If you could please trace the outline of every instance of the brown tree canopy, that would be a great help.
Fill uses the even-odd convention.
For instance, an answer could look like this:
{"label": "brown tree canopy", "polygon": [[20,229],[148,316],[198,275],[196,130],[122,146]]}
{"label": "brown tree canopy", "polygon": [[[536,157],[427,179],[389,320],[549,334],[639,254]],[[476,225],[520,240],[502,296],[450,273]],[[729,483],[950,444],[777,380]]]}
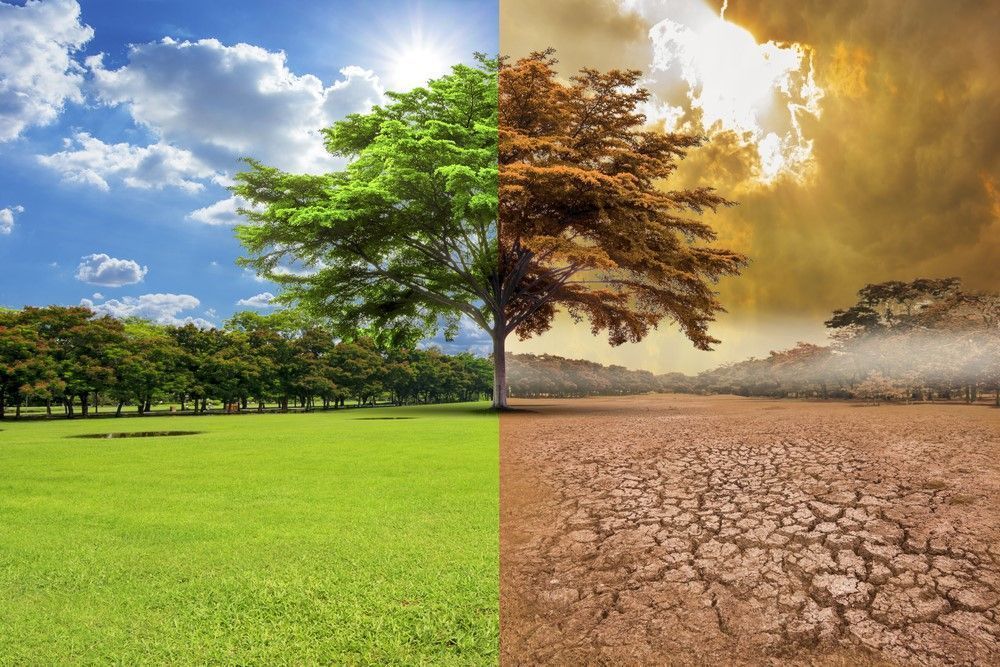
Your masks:
{"label": "brown tree canopy", "polygon": [[639,108],[649,94],[638,86],[640,72],[631,70],[602,72],[586,68],[565,83],[558,78],[552,50],[501,63],[499,75],[499,319],[496,334],[501,338],[515,331],[521,339],[546,331],[559,307],[565,309],[576,321],[588,320],[594,335],[605,333],[611,345],[640,341],[664,318],[675,321],[697,348],[706,349],[718,341],[708,334],[708,325],[723,308],[713,287],[720,276],[737,274],[747,261],[742,254],[710,246],[716,235],[710,226],[695,216],[732,204],[709,187],[671,191],[667,182],[688,150],[702,144],[703,137],[649,130]]}

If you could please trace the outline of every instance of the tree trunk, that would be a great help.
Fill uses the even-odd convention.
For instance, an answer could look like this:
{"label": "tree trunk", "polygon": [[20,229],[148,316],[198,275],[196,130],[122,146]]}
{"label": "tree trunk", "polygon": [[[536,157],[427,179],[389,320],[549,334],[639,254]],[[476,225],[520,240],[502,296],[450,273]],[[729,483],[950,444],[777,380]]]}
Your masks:
{"label": "tree trunk", "polygon": [[120,417],[121,416],[121,412],[125,403],[124,401],[119,401],[116,410],[116,417]]}
{"label": "tree trunk", "polygon": [[505,336],[503,332],[504,325],[498,321],[493,337],[494,379],[492,408],[499,410],[508,409],[507,383],[506,376]]}

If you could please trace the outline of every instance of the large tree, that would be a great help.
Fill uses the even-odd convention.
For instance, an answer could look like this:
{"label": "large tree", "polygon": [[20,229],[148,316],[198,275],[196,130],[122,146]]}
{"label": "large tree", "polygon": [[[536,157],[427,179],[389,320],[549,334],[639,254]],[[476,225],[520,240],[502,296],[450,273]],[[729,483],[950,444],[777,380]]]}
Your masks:
{"label": "large tree", "polygon": [[254,205],[242,211],[251,222],[238,230],[252,268],[284,286],[282,298],[341,325],[346,337],[361,329],[391,331],[402,341],[444,327],[450,334],[463,314],[489,333],[494,344],[494,407],[506,407],[505,340],[513,331],[524,337],[546,330],[559,306],[576,319],[589,318],[594,332],[607,331],[611,345],[640,340],[665,317],[675,320],[698,347],[707,349],[714,341],[706,326],[722,308],[710,284],[723,275],[737,273],[745,260],[741,255],[699,243],[714,240],[714,231],[690,215],[730,203],[708,188],[674,191],[663,185],[687,150],[700,144],[702,138],[647,130],[638,108],[648,93],[635,87],[640,73],[585,71],[568,85],[558,81],[550,53],[540,53],[513,63],[480,58],[478,67],[455,66],[451,74],[407,93],[389,95],[389,103],[335,124],[325,134],[328,151],[351,161],[343,171],[322,175],[291,175],[251,160],[233,190]]}
{"label": "large tree", "polygon": [[[447,335],[455,331],[463,314],[485,330],[493,327],[492,291],[497,263],[496,224],[497,194],[497,61],[481,58],[477,67],[456,65],[451,74],[407,93],[389,93],[389,103],[366,114],[355,114],[325,130],[326,148],[334,155],[351,160],[345,170],[325,175],[293,175],[250,161],[251,170],[239,175],[235,192],[256,205],[244,212],[252,223],[239,229],[240,239],[251,254],[246,263],[286,288],[280,297],[338,325],[340,337],[355,338],[361,332],[376,333],[385,343],[408,344],[443,327]],[[285,271],[290,262],[306,271]]]}
{"label": "large tree", "polygon": [[499,79],[500,247],[501,305],[494,341],[502,348],[505,337],[515,331],[521,339],[547,330],[560,306],[576,321],[588,320],[595,336],[605,331],[611,345],[640,341],[665,318],[674,321],[699,349],[709,349],[717,340],[708,335],[708,325],[723,308],[712,286],[721,276],[737,274],[747,260],[740,254],[704,244],[717,236],[709,225],[691,216],[732,204],[709,187],[671,191],[666,183],[688,150],[701,145],[703,137],[651,130],[639,109],[650,95],[638,85],[641,72],[635,70],[602,72],[586,68],[566,83],[558,79],[551,50],[503,65]]}

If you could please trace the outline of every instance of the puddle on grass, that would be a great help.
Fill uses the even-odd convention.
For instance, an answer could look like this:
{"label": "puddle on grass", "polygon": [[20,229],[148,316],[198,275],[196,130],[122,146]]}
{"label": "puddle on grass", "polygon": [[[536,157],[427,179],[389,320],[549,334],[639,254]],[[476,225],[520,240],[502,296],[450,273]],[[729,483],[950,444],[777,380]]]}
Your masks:
{"label": "puddle on grass", "polygon": [[73,438],[102,439],[135,438],[173,436],[192,435],[202,433],[201,431],[143,431],[141,432],[125,432],[103,433],[97,433],[73,435],[66,437]]}
{"label": "puddle on grass", "polygon": [[352,419],[356,420],[406,420],[415,419],[415,417],[358,417]]}

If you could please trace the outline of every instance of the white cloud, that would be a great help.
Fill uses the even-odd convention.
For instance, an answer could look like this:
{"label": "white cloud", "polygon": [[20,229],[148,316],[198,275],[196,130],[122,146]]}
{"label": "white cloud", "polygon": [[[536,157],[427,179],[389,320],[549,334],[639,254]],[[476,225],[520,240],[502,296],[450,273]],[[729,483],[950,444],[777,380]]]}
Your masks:
{"label": "white cloud", "polygon": [[24,210],[23,206],[17,205],[0,209],[0,234],[9,234],[12,232],[15,222],[15,216],[23,212]]}
{"label": "white cloud", "polygon": [[[326,267],[325,263],[319,261],[312,265],[308,266],[297,265],[295,266],[279,265],[274,267],[269,274],[279,277],[292,277],[303,278],[313,276]],[[265,283],[272,282],[270,278],[266,275],[261,275],[250,269],[246,268],[243,271],[243,276],[258,283]]]}
{"label": "white cloud", "polygon": [[240,306],[255,308],[259,309],[274,308],[278,307],[279,304],[273,302],[275,296],[269,292],[264,292],[248,298],[240,299],[236,304]]}
{"label": "white cloud", "polygon": [[190,42],[165,38],[161,41],[131,46],[128,64],[118,69],[105,69],[101,56],[93,56],[86,61],[93,74],[97,97],[108,105],[126,105],[135,121],[153,130],[163,142],[191,151],[199,160],[219,172],[229,172],[238,166],[234,159],[248,155],[288,171],[316,172],[330,169],[337,164],[323,148],[319,130],[347,113],[365,111],[384,98],[382,88],[373,72],[350,66],[341,71],[344,78],[327,87],[315,75],[296,75],[288,69],[285,54],[243,43],[227,46],[212,38]]}
{"label": "white cloud", "polygon": [[84,70],[72,55],[93,37],[93,29],[80,22],[80,5],[74,0],[30,0],[22,6],[0,2],[0,142],[17,138],[28,126],[43,126],[55,121],[62,109],[65,101],[82,102],[81,86]]}
{"label": "white cloud", "polygon": [[84,132],[77,132],[72,139],[65,139],[65,150],[51,155],[37,156],[40,163],[59,172],[66,181],[89,184],[105,191],[110,189],[108,179],[117,178],[128,187],[146,189],[174,187],[190,192],[196,192],[204,188],[204,184],[198,181],[214,178],[215,172],[200,161],[191,152],[161,142],[144,147],[133,146],[127,143],[108,144]]}
{"label": "white cloud", "polygon": [[262,283],[269,282],[267,278],[258,274],[254,271],[248,268],[244,268],[241,275],[246,279],[248,279],[258,283]]}
{"label": "white cloud", "polygon": [[93,292],[92,298],[98,300],[104,299],[104,298],[103,294],[99,292],[95,292],[94,294]]}
{"label": "white cloud", "polygon": [[137,297],[124,297],[120,299],[110,299],[99,304],[89,299],[82,299],[80,304],[102,315],[107,315],[118,318],[138,317],[159,323],[180,326],[191,323],[200,328],[213,328],[214,324],[204,319],[189,316],[181,318],[179,314],[197,308],[201,302],[193,296],[184,294],[168,294],[148,294]]}
{"label": "white cloud", "polygon": [[[81,131],[65,141],[64,151],[38,156],[40,163],[60,173],[65,181],[87,184],[108,192],[114,179],[129,187],[148,189],[174,187],[190,192],[201,191],[208,181],[225,186],[230,185],[240,157],[250,156],[288,171],[323,172],[344,164],[325,151],[319,130],[350,113],[363,112],[384,100],[384,91],[375,73],[352,65],[341,70],[342,78],[327,87],[314,75],[297,76],[287,68],[285,54],[246,44],[227,46],[212,38],[193,42],[165,38],[161,41],[131,46],[128,63],[119,69],[105,69],[102,55],[87,58],[97,99],[108,105],[125,105],[137,123],[147,127],[158,137],[156,142],[144,147],[123,143],[110,144]],[[235,209],[247,204],[232,196],[191,212],[188,218],[205,224],[231,226],[242,221]]]}
{"label": "white cloud", "polygon": [[815,80],[811,46],[797,43],[758,42],[750,32],[726,20],[702,2],[694,0],[666,3],[649,0],[618,0],[623,10],[637,12],[653,25],[649,32],[651,60],[646,79],[641,83],[655,95],[644,110],[649,119],[662,121],[668,129],[697,133],[735,132],[747,146],[755,146],[759,163],[755,179],[767,184],[782,176],[802,180],[810,174],[814,164],[811,139],[807,137],[799,120],[804,116],[820,117],[823,92]]}
{"label": "white cloud", "polygon": [[384,102],[384,90],[377,75],[373,71],[355,66],[348,66],[339,71],[344,78],[326,89],[323,107],[324,114],[327,124],[343,118],[352,113],[363,113]]}
{"label": "white cloud", "polygon": [[433,338],[423,341],[419,346],[424,348],[431,347],[438,347],[448,353],[469,352],[481,356],[486,356],[492,352],[492,342],[489,335],[482,328],[477,325],[467,316],[463,314],[460,319],[458,328],[452,341],[445,340],[443,333],[439,334]]}
{"label": "white cloud", "polygon": [[84,256],[77,269],[76,278],[83,282],[91,284],[114,287],[118,287],[141,282],[148,272],[148,268],[140,265],[133,260],[113,258],[106,254],[102,253]]}
{"label": "white cloud", "polygon": [[237,209],[242,208],[249,209],[254,207],[241,197],[234,196],[216,202],[205,207],[194,210],[186,216],[187,219],[213,226],[232,226],[247,223],[246,219],[238,213]]}
{"label": "white cloud", "polygon": [[320,261],[311,266],[298,268],[281,265],[275,266],[271,272],[276,276],[289,276],[302,278],[314,275],[327,266],[326,264]]}

